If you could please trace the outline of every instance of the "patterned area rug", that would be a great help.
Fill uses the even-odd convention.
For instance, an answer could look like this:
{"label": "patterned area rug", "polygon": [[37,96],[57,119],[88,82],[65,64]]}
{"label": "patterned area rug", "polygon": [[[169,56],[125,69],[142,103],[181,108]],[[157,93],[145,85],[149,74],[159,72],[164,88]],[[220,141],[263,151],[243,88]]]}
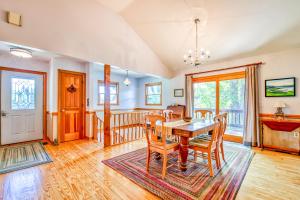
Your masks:
{"label": "patterned area rug", "polygon": [[27,143],[14,145],[10,146],[0,147],[0,174],[6,173],[34,166],[39,165],[50,162],[52,162],[52,160],[48,154],[45,150],[43,144],[40,142],[35,142],[31,143]]}
{"label": "patterned area rug", "polygon": [[[146,148],[125,154],[111,159],[105,160],[102,162],[104,163],[131,180],[143,188],[149,191],[163,199],[223,199],[234,199],[246,173],[254,154],[252,151],[239,145],[231,144],[225,144],[226,159],[227,163],[222,163],[222,168],[217,171],[215,161],[214,166],[215,177],[210,177],[208,168],[202,163],[206,160],[199,158],[197,162],[189,162],[187,171],[183,172],[178,169],[176,154],[170,155],[170,160],[168,161],[168,165],[175,164],[168,168],[167,174],[164,180],[161,179],[161,175],[162,165],[161,161],[152,160],[150,164],[150,171],[148,174],[145,169],[146,164]],[[189,160],[193,160],[192,154],[189,155]]]}

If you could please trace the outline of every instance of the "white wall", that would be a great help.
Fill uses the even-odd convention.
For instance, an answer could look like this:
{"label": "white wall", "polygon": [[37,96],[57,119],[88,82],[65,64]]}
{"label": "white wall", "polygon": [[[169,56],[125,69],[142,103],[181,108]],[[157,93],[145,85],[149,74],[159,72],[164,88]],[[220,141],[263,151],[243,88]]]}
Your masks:
{"label": "white wall", "polygon": [[29,70],[45,72],[49,72],[49,62],[47,61],[35,59],[27,59],[21,58],[14,56],[7,52],[1,51],[0,52],[0,66],[5,67],[16,68],[21,69],[25,69]]}
{"label": "white wall", "polygon": [[[170,106],[170,95],[173,95],[171,90],[170,89],[170,83],[168,79],[159,78],[151,77],[145,77],[147,78],[142,78],[138,79],[138,107],[141,108],[163,109],[165,109],[169,104]],[[150,83],[154,83],[157,82],[161,82],[162,84],[162,106],[153,106],[145,105],[145,84]]]}
{"label": "white wall", "polygon": [[[32,59],[27,59],[21,58],[14,56],[7,52],[1,51],[0,52],[0,66],[5,67],[30,70],[36,71],[45,72],[49,73],[49,62],[44,60]],[[49,80],[48,78],[47,87],[47,93],[49,93]],[[49,97],[47,100],[47,104],[49,105]]]}
{"label": "white wall", "polygon": [[[137,107],[138,100],[138,82],[136,78],[130,77],[129,78],[131,82],[132,83],[128,86],[124,85],[123,82],[125,78],[125,76],[120,75],[113,73],[111,73],[111,81],[115,82],[119,82],[119,105],[111,105],[111,109],[132,109],[136,107]],[[91,74],[92,96],[90,96],[90,101],[91,109],[96,110],[102,110],[104,109],[103,105],[98,105],[98,80],[104,80],[104,76],[103,67],[102,65],[91,64],[90,66]]]}
{"label": "white wall", "polygon": [[[95,0],[42,0],[28,0],[24,1],[16,0],[0,0],[0,40],[45,50],[63,55],[69,56],[86,60],[90,62],[96,62],[109,64],[121,67],[125,67],[132,71],[143,73],[152,73],[166,77],[170,77],[172,73],[160,60],[156,55],[128,24],[124,20],[124,19]],[[22,14],[22,28],[6,23],[6,11],[13,11]]]}
{"label": "white wall", "polygon": [[[288,104],[288,108],[284,109],[284,112],[288,114],[300,114],[300,52],[300,48],[296,48],[285,51],[278,52],[252,57],[241,59],[232,60],[227,62],[222,62],[210,65],[203,65],[196,69],[190,69],[179,72],[177,74],[175,77],[169,80],[170,90],[177,88],[184,88],[185,80],[184,74],[215,69],[237,66],[261,61],[265,63],[261,67],[259,71],[259,87],[260,91],[259,95],[260,103],[260,113],[274,113],[275,109],[273,108],[273,104],[278,101],[283,101]],[[265,79],[283,78],[285,77],[296,77],[296,97],[266,98],[264,94],[264,83]],[[185,104],[184,98],[175,98],[171,94],[168,101],[171,103]],[[217,73],[225,73],[239,70],[232,70],[230,71],[223,71]],[[212,74],[204,74],[207,75],[213,75]]]}
{"label": "white wall", "polygon": [[[57,112],[57,108],[58,76],[58,69],[69,70],[71,71],[87,73],[88,71],[88,67],[87,63],[78,61],[74,59],[68,58],[53,58],[49,61],[42,60],[34,58],[27,59],[21,58],[14,56],[9,53],[0,51],[0,66],[14,68],[30,70],[45,72],[47,72],[47,111],[53,112]],[[88,84],[87,86],[87,92],[88,90]],[[88,93],[87,96],[88,98]]]}
{"label": "white wall", "polygon": [[84,62],[80,62],[73,59],[65,58],[52,58],[50,62],[49,75],[49,91],[48,95],[49,101],[48,110],[51,112],[57,112],[58,104],[58,69],[60,69],[78,72],[86,73],[87,69],[88,69],[87,65],[88,64]]}

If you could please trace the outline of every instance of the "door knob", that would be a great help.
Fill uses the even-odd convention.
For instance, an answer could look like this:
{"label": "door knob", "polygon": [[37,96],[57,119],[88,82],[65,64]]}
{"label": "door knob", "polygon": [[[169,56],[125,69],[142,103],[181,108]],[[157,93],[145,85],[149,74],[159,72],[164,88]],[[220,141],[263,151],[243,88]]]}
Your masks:
{"label": "door knob", "polygon": [[1,111],[1,116],[5,117],[6,115],[7,117],[7,113],[3,111]]}
{"label": "door knob", "polygon": [[65,109],[61,109],[61,112],[65,112]]}

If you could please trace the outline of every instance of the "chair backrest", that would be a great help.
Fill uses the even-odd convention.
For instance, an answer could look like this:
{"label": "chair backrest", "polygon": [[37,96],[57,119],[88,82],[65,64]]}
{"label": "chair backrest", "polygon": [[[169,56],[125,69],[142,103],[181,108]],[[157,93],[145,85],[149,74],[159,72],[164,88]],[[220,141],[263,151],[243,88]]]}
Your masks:
{"label": "chair backrest", "polygon": [[225,113],[221,113],[223,114],[220,114],[214,117],[214,121],[216,122],[216,121],[220,122],[220,128],[219,132],[218,137],[219,142],[222,142],[223,138],[224,135],[227,127],[227,115],[229,114]]}
{"label": "chair backrest", "polygon": [[167,119],[172,119],[173,117],[173,112],[175,111],[171,110],[163,110],[163,116]]}
{"label": "chair backrest", "polygon": [[[147,142],[148,144],[152,143],[156,143],[160,145],[165,145],[166,143],[166,127],[164,126],[164,122],[166,122],[166,118],[160,115],[146,115],[145,118],[145,123],[146,129],[145,127],[146,132],[146,136]],[[161,123],[158,123],[159,122]]]}
{"label": "chair backrest", "polygon": [[219,132],[220,134],[221,122],[217,120],[214,122],[214,127],[213,132],[211,138],[211,140],[209,140],[210,144],[208,145],[211,147],[216,147],[218,140]]}
{"label": "chair backrest", "polygon": [[204,119],[209,118],[210,120],[211,116],[212,118],[213,112],[209,110],[205,110],[199,109],[194,111],[195,113],[195,117],[199,119]]}

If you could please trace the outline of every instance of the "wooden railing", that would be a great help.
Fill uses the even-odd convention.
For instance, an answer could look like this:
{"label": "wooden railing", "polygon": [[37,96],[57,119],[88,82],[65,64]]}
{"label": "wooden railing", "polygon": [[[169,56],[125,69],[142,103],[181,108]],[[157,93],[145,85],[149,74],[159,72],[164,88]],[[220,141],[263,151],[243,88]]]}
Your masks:
{"label": "wooden railing", "polygon": [[93,138],[99,142],[99,143],[103,143],[104,141],[104,121],[100,119],[97,115],[96,113],[93,118]]}
{"label": "wooden railing", "polygon": [[[221,108],[220,113],[225,112],[229,113],[228,114],[227,121],[228,124],[227,125],[231,127],[242,128],[244,125],[244,111],[240,109],[222,109]],[[202,110],[209,110],[213,112],[213,115],[217,114],[215,109],[208,109],[206,108]]]}
{"label": "wooden railing", "polygon": [[220,112],[227,112],[228,114],[228,118],[227,116],[228,122],[228,126],[233,127],[240,128],[244,127],[244,111],[239,109],[221,109]]}
{"label": "wooden railing", "polygon": [[[150,111],[131,111],[127,112],[117,112],[111,113],[110,124],[110,145],[115,145],[133,141],[136,140],[141,139],[145,137],[144,128],[143,130],[145,119],[145,115],[150,114]],[[104,139],[104,129],[103,112],[97,112],[94,123],[94,138],[99,142],[103,143]]]}

